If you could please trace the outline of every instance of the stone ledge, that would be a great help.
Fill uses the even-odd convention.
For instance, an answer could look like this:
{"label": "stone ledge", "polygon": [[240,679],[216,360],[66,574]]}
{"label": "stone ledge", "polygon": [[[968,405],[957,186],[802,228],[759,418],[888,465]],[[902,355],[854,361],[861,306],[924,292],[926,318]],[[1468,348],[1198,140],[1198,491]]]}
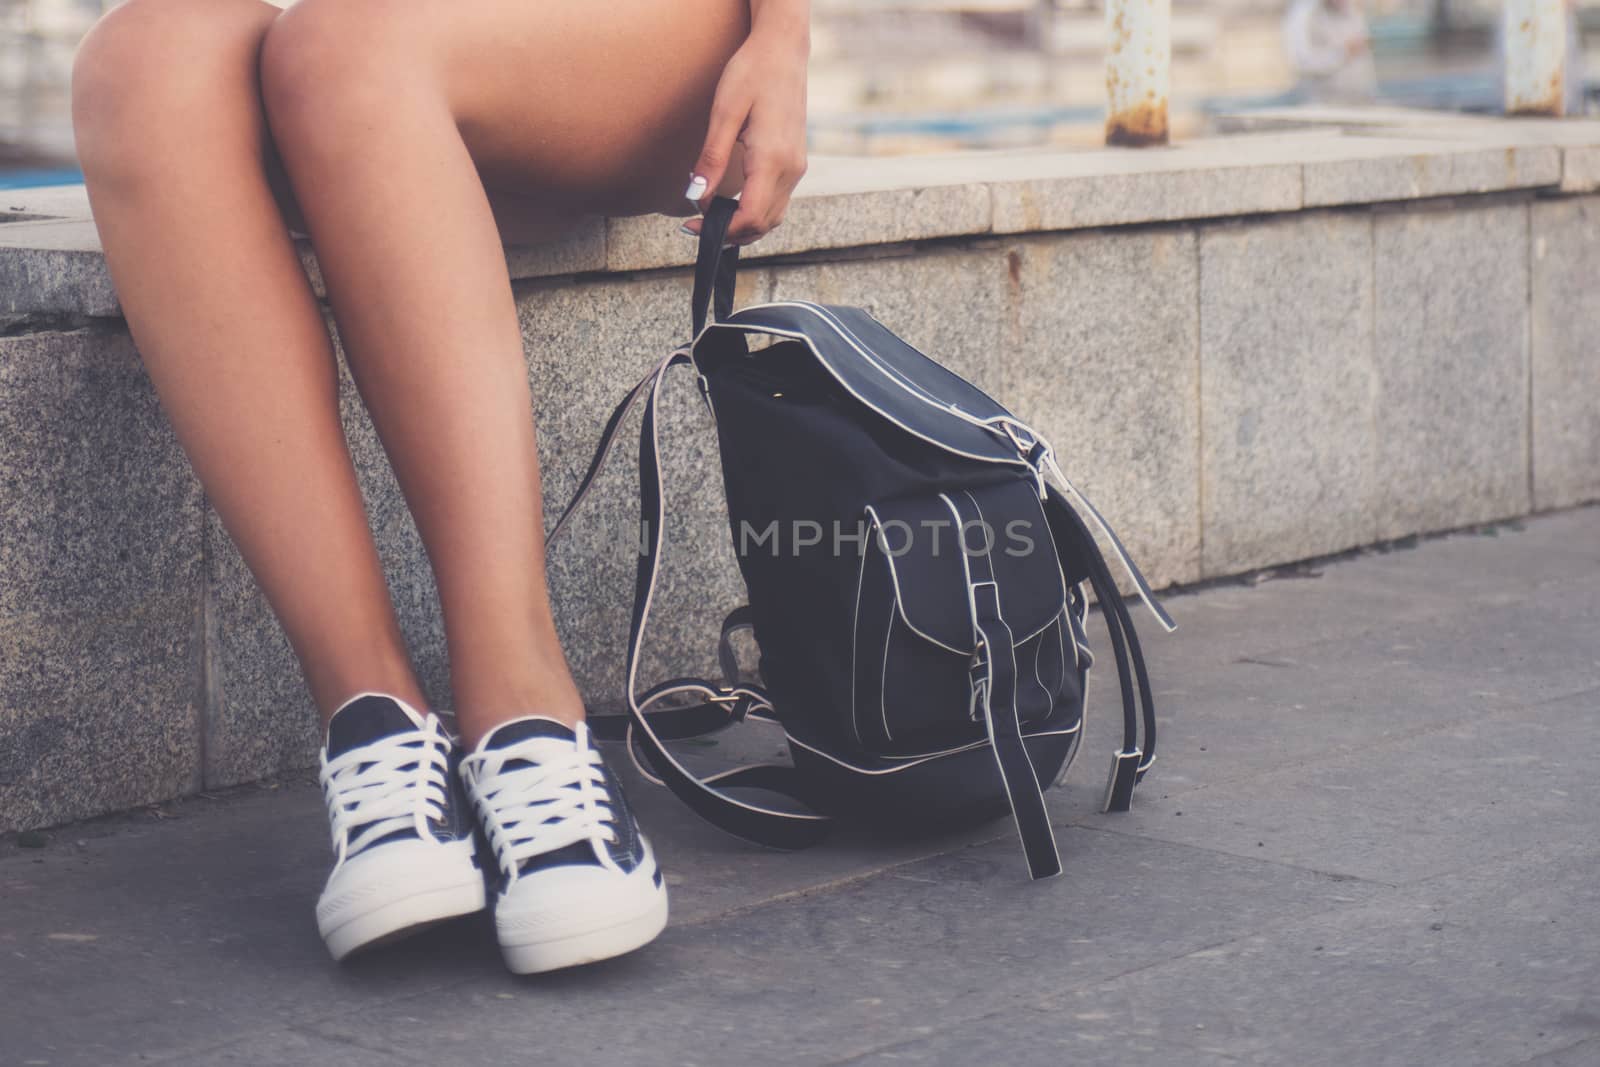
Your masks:
{"label": "stone ledge", "polygon": [[[797,193],[787,223],[748,254],[752,259],[952,237],[1058,231],[1298,211],[1302,209],[1530,189],[1580,193],[1600,189],[1600,122],[1575,120],[1507,120],[1382,108],[1264,110],[1218,120],[1230,134],[1158,149],[1071,151],[1017,150],[884,158],[817,157]],[[27,220],[0,223],[0,314],[74,314],[99,317],[119,314],[81,186],[13,191],[0,199],[0,217]],[[637,271],[685,266],[694,248],[670,220],[650,216],[587,221],[559,243],[506,249],[513,279],[584,273]],[[322,291],[314,257],[307,246],[302,254],[315,285]]]}

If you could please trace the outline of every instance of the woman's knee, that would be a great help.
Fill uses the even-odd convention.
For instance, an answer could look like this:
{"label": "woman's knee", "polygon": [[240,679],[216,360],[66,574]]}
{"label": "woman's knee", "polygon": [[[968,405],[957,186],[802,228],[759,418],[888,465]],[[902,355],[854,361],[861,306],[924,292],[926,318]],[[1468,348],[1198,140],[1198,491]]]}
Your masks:
{"label": "woman's knee", "polygon": [[273,135],[282,150],[291,155],[321,154],[348,146],[361,125],[387,114],[395,105],[399,94],[422,84],[428,76],[429,52],[420,39],[411,5],[385,0],[300,0],[271,26],[263,43],[260,58],[261,93]]}
{"label": "woman's knee", "polygon": [[90,177],[132,177],[170,163],[172,152],[187,144],[203,152],[218,124],[260,127],[259,99],[255,90],[255,56],[262,36],[274,16],[272,9],[254,0],[128,0],[104,16],[87,35],[75,58],[72,76],[72,117],[80,162]]}

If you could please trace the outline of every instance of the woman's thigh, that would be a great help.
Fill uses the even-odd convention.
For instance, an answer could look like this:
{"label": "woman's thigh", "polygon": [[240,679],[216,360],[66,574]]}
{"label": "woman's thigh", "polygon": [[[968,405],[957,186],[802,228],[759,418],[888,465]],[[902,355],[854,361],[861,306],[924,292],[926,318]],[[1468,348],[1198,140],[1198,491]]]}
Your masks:
{"label": "woman's thigh", "polygon": [[683,191],[704,139],[712,97],[724,65],[749,32],[748,0],[612,0],[602,5],[589,0],[300,0],[285,17],[291,22],[314,7],[352,49],[378,48],[401,64],[418,58],[448,96],[466,145],[503,220],[522,214],[558,219],[578,215],[684,211]]}
{"label": "woman's thigh", "polygon": [[601,6],[587,0],[430,0],[448,12],[457,41],[455,93],[462,132],[489,188],[524,193],[530,186],[579,210],[618,214],[680,209],[691,168],[701,150],[714,91],[727,60],[745,39],[749,26],[748,0],[614,0]]}

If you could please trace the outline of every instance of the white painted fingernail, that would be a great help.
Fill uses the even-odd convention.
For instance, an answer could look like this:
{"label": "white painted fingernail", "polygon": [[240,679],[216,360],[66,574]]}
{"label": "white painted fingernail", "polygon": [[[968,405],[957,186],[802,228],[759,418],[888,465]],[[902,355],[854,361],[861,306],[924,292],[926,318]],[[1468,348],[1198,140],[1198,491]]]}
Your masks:
{"label": "white painted fingernail", "polygon": [[679,232],[687,236],[696,237],[698,236],[698,232],[694,230],[686,223],[680,226]]}
{"label": "white painted fingernail", "polygon": [[704,197],[708,187],[706,178],[697,174],[691,174],[691,178],[685,194],[686,199],[697,202]]}

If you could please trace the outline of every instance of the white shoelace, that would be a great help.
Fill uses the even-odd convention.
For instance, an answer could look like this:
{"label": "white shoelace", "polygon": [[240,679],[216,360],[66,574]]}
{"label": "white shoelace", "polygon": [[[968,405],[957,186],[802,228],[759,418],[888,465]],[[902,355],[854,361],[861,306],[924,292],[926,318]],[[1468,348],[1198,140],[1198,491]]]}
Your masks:
{"label": "white shoelace", "polygon": [[515,881],[525,861],[575,843],[591,842],[602,865],[616,867],[604,845],[618,840],[601,757],[590,742],[586,725],[576,726],[576,743],[549,737],[531,737],[502,748],[473,752],[462,762],[471,793],[498,864],[508,881]]}
{"label": "white shoelace", "polygon": [[384,737],[323,762],[320,776],[331,824],[336,863],[341,864],[389,834],[413,828],[423,841],[431,838],[430,820],[443,819],[448,801],[450,741],[436,716],[429,714],[422,729]]}

